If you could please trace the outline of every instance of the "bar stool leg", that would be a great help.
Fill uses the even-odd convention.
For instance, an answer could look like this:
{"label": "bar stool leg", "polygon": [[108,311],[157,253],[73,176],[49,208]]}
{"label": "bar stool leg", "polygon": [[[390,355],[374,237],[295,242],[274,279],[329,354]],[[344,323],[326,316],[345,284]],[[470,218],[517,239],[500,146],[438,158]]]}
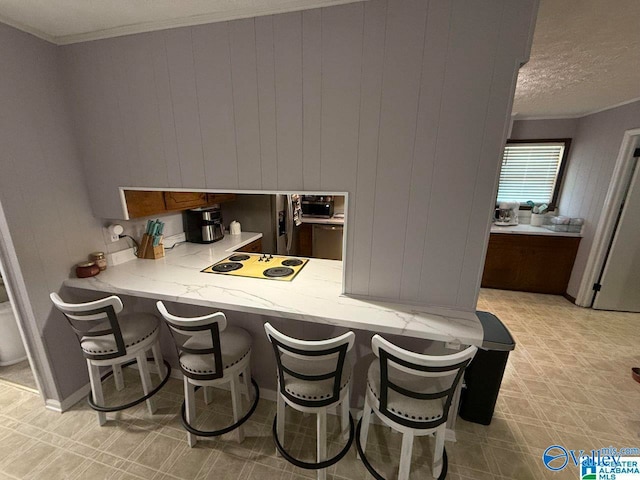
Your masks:
{"label": "bar stool leg", "polygon": [[408,480],[411,466],[412,451],[413,445],[413,438],[414,436],[412,432],[404,432],[403,434],[401,450],[400,465],[399,469],[398,480]]}
{"label": "bar stool leg", "polygon": [[[277,421],[276,430],[278,438],[281,444],[284,445],[285,429],[285,418],[286,406],[285,402],[280,393],[280,388],[278,385],[277,402]],[[276,456],[281,456],[277,448],[276,449]]]}
{"label": "bar stool leg", "polygon": [[209,405],[212,401],[212,392],[211,388],[213,387],[203,386],[204,398],[205,404]]}
{"label": "bar stool leg", "polygon": [[436,431],[435,436],[435,447],[433,459],[432,470],[432,474],[434,478],[439,478],[442,471],[443,465],[443,455],[444,445],[446,433],[446,424],[442,424]]}
{"label": "bar stool leg", "polygon": [[348,440],[350,431],[349,426],[350,426],[349,421],[350,395],[350,386],[347,386],[347,390],[343,399],[341,403],[341,431],[343,439]]}
{"label": "bar stool leg", "polygon": [[121,365],[116,365],[115,363],[112,367],[114,380],[115,381],[116,391],[120,391],[124,389],[124,382]]}
{"label": "bar stool leg", "polygon": [[[147,353],[143,352],[136,357],[137,361],[144,393],[147,395],[153,389],[149,371],[146,359],[146,354]],[[146,401],[150,413],[153,414],[156,410],[155,399],[151,398]]]}
{"label": "bar stool leg", "polygon": [[160,379],[164,378],[166,374],[163,358],[159,342],[155,342],[151,348],[154,360],[155,365]]}
{"label": "bar stool leg", "polygon": [[251,390],[251,372],[250,363],[247,364],[243,372],[243,393],[249,404],[251,404],[252,400]]}
{"label": "bar stool leg", "polygon": [[[320,409],[317,414],[317,462],[319,463],[325,460],[327,455],[327,436],[326,432],[327,428],[327,414],[326,409]],[[319,469],[317,472],[317,480],[326,480],[326,469]]]}
{"label": "bar stool leg", "polygon": [[[231,391],[233,412],[234,422],[238,422],[240,420],[242,408],[242,402],[240,394],[240,389],[239,374],[234,374],[231,380]],[[245,427],[241,426],[236,429],[237,433],[237,440],[240,444],[244,439],[244,428]]]}
{"label": "bar stool leg", "polygon": [[[87,363],[90,380],[91,389],[94,403],[100,406],[104,406],[104,399],[100,374],[99,369],[96,365],[92,364],[91,360],[87,359]],[[98,412],[98,420],[100,427],[106,423],[106,412]]]}
{"label": "bar stool leg", "polygon": [[[365,394],[365,401],[361,423],[360,438],[360,442],[363,453],[366,453],[366,448],[371,417],[372,410],[369,404],[367,396]],[[358,452],[357,457],[360,458],[360,454]]]}
{"label": "bar stool leg", "polygon": [[[186,422],[190,425],[194,425],[196,415],[195,394],[195,386],[188,381],[188,377],[184,376],[183,383],[184,387],[185,405],[185,412]],[[197,442],[197,438],[194,434],[187,432],[188,443],[190,447],[194,447]]]}

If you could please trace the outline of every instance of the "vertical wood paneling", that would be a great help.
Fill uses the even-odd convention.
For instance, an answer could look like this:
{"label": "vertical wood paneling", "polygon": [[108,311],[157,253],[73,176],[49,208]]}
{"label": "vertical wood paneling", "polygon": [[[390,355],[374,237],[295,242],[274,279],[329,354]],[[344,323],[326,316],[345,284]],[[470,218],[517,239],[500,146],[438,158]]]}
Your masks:
{"label": "vertical wood paneling", "polygon": [[[439,123],[436,158],[423,257],[421,284],[421,297],[436,305],[455,305],[466,243],[477,172],[481,156],[480,148],[482,144],[502,10],[502,2],[478,3],[471,0],[459,0],[454,5],[442,103],[442,113]],[[481,188],[488,191],[494,186],[485,184]],[[499,161],[499,156],[495,156],[494,165]],[[484,220],[489,221],[486,214]]]}
{"label": "vertical wood paneling", "polygon": [[262,185],[262,172],[260,150],[260,134],[256,60],[256,45],[254,19],[246,19],[229,23],[232,82],[233,92],[233,103],[235,115],[236,145],[239,181],[239,187],[243,189],[260,189]]}
{"label": "vertical wood paneling", "polygon": [[153,60],[153,37],[145,36],[139,39],[129,36],[118,40],[114,45],[122,56],[123,74],[128,85],[126,102],[129,106],[129,113],[132,125],[132,131],[135,135],[134,141],[137,148],[137,158],[130,163],[132,184],[142,186],[168,186],[167,162],[165,158],[163,141],[155,83],[155,70]]}
{"label": "vertical wood paneling", "polygon": [[387,20],[383,87],[380,120],[379,150],[376,177],[376,186],[370,285],[369,291],[371,295],[398,298],[402,271],[402,254],[408,204],[417,110],[421,73],[421,63],[423,52],[427,2],[420,0],[390,0]]}
{"label": "vertical wood paneling", "polygon": [[276,189],[278,176],[277,152],[276,114],[275,75],[273,17],[259,17],[255,19],[256,52],[259,113],[261,165],[262,171],[262,189]]}
{"label": "vertical wood paneling", "polygon": [[421,262],[415,260],[421,258],[424,248],[426,227],[428,222],[428,208],[433,176],[438,127],[441,111],[441,102],[448,44],[452,0],[430,1],[428,7],[425,41],[422,62],[421,82],[416,131],[411,171],[409,204],[407,211],[402,274],[400,289],[400,298],[414,301],[419,298],[421,266]]}
{"label": "vertical wood paneling", "polygon": [[322,10],[305,10],[302,15],[303,93],[303,176],[304,190],[319,190],[321,186],[321,146],[322,126],[321,122],[322,108]]}
{"label": "vertical wood paneling", "polygon": [[357,157],[363,33],[363,3],[357,3],[324,10],[322,16],[322,53],[323,63],[322,86],[322,101],[321,188],[350,191],[354,188],[356,175],[356,165],[353,160]]}
{"label": "vertical wood paneling", "polygon": [[166,40],[163,32],[154,32],[149,34],[151,41],[151,50],[150,54],[152,58],[154,69],[154,82],[159,120],[162,138],[162,142],[166,167],[168,187],[181,187],[182,183],[177,145],[176,131],[172,105],[169,73],[166,52]]}
{"label": "vertical wood paneling", "polygon": [[233,92],[229,43],[228,22],[193,27],[194,57],[197,65],[196,74],[201,126],[203,134],[202,140],[204,155],[206,182],[207,188],[239,188],[239,180],[236,141],[236,133],[233,103]]}
{"label": "vertical wood paneling", "polygon": [[347,261],[347,274],[351,273],[350,290],[353,294],[365,295],[369,294],[370,266],[378,149],[380,106],[382,88],[387,2],[383,0],[372,0],[364,4],[364,17],[362,67],[362,81],[360,93],[360,121],[358,137],[357,172],[355,193],[351,196],[349,204],[348,232],[353,240],[348,242]]}
{"label": "vertical wood paneling", "polygon": [[[86,55],[74,55],[72,70],[79,70],[91,87],[79,89],[79,127],[89,175],[105,178],[100,183],[89,180],[97,212],[119,214],[113,187],[137,182],[162,186],[163,179],[144,172],[158,161],[171,186],[222,188],[257,188],[277,190],[343,190],[349,192],[346,292],[351,293],[473,309],[486,231],[486,219],[498,162],[499,137],[505,124],[510,82],[526,48],[534,0],[509,4],[512,13],[502,18],[503,0],[478,3],[471,0],[372,0],[361,3],[141,35],[124,40],[92,42],[86,46]],[[596,170],[589,185],[598,185]]]}
{"label": "vertical wood paneling", "polygon": [[278,188],[290,191],[303,189],[302,158],[302,48],[301,44],[302,34],[302,14],[298,12],[274,16],[274,49],[276,100],[276,116],[278,167]]}
{"label": "vertical wood paneling", "polygon": [[196,89],[196,81],[194,63],[194,54],[192,46],[192,32],[190,28],[183,28],[165,31],[167,58],[169,72],[174,119],[182,182],[182,187],[197,188],[205,187],[205,172],[203,160],[203,151],[199,112],[199,99]]}
{"label": "vertical wood paneling", "polygon": [[504,5],[491,82],[489,102],[485,119],[483,136],[475,181],[472,205],[467,226],[467,240],[456,300],[456,305],[465,306],[476,304],[484,264],[486,245],[490,227],[491,208],[495,205],[499,167],[493,159],[501,157],[503,143],[506,139],[506,133],[502,120],[511,112],[512,100],[517,78],[517,71],[510,76],[504,73],[512,69],[513,57],[518,51],[519,46],[507,40],[526,28],[531,15],[523,15],[522,9],[512,2],[506,1]]}

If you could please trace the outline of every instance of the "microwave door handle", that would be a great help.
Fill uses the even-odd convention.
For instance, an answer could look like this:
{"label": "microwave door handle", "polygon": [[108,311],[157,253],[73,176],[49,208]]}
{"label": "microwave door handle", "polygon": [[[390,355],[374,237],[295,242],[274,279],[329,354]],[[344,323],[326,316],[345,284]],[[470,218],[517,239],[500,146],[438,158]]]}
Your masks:
{"label": "microwave door handle", "polygon": [[286,234],[287,238],[286,245],[286,251],[288,255],[291,249],[293,236],[293,210],[292,195],[288,194],[287,197],[287,203]]}

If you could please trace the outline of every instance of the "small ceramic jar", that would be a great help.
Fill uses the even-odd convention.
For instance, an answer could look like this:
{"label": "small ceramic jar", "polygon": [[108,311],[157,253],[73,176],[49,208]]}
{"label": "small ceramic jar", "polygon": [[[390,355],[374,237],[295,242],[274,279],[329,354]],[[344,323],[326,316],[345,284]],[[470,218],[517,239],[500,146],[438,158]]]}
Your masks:
{"label": "small ceramic jar", "polygon": [[97,275],[100,271],[99,267],[92,260],[91,262],[85,262],[77,264],[76,269],[76,274],[78,278],[86,278],[91,277]]}
{"label": "small ceramic jar", "polygon": [[94,262],[98,266],[100,271],[102,271],[106,270],[107,266],[107,261],[104,253],[102,252],[94,252],[89,255],[89,260]]}

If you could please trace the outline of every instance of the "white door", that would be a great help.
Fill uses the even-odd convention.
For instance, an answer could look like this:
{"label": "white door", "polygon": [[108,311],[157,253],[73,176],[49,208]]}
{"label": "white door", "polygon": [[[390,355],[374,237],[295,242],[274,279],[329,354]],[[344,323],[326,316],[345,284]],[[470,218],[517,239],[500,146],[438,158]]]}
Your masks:
{"label": "white door", "polygon": [[614,234],[609,253],[599,282],[601,286],[595,297],[593,309],[640,312],[640,168],[637,157],[635,160],[635,168],[621,212],[617,228]]}

